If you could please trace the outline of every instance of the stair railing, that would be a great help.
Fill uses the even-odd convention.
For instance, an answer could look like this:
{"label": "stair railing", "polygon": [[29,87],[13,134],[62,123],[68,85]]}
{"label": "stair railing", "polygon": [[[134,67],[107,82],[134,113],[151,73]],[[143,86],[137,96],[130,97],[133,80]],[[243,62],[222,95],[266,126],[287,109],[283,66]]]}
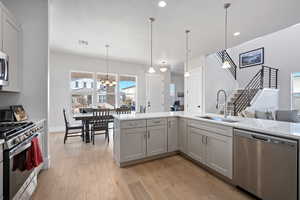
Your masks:
{"label": "stair railing", "polygon": [[246,109],[250,104],[252,100],[260,89],[267,88],[272,88],[277,89],[278,87],[278,72],[279,70],[275,68],[264,66],[262,66],[262,67],[255,75],[246,86],[243,90],[242,92],[233,103],[234,109],[234,115],[236,115],[240,112]]}
{"label": "stair railing", "polygon": [[228,69],[229,73],[230,72],[236,81],[237,77],[237,66],[234,62],[230,56],[227,52],[226,50],[221,50],[223,51],[217,52],[217,56],[222,60],[222,62],[226,61],[229,62],[229,63],[231,67],[229,68]]}

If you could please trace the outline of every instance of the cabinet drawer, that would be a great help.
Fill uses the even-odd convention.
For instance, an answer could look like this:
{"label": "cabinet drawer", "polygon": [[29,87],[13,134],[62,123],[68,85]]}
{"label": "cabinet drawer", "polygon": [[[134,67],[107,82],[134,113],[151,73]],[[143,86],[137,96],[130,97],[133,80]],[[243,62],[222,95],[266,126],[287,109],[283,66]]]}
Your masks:
{"label": "cabinet drawer", "polygon": [[142,127],[146,127],[146,120],[132,120],[128,121],[122,121],[121,124],[121,128],[133,128]]}
{"label": "cabinet drawer", "polygon": [[212,132],[226,136],[231,137],[233,136],[233,128],[231,127],[226,126],[217,124],[204,122],[196,120],[189,120],[188,125],[188,126],[204,130]]}
{"label": "cabinet drawer", "polygon": [[163,125],[167,124],[167,118],[158,118],[154,119],[151,119],[147,120],[147,126],[156,126]]}

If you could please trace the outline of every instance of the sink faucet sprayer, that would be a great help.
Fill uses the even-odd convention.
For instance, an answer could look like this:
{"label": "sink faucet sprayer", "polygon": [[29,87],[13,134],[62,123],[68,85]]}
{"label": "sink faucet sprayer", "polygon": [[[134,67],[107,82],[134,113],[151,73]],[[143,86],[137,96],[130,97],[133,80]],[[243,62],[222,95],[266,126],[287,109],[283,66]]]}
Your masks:
{"label": "sink faucet sprayer", "polygon": [[224,111],[224,118],[227,118],[228,114],[227,113],[227,95],[225,90],[221,89],[222,90],[218,90],[217,95],[217,100],[216,109],[219,109],[219,97],[220,93],[224,93],[225,100]]}

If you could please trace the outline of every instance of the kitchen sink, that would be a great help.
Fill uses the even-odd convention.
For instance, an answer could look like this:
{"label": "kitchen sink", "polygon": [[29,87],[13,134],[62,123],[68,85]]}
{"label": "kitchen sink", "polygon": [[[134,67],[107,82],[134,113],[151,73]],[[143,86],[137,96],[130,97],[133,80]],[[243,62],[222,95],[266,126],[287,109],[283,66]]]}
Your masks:
{"label": "kitchen sink", "polygon": [[229,123],[234,123],[238,122],[238,121],[230,119],[229,119],[218,117],[203,116],[196,116],[203,119],[204,119],[216,121],[228,122]]}

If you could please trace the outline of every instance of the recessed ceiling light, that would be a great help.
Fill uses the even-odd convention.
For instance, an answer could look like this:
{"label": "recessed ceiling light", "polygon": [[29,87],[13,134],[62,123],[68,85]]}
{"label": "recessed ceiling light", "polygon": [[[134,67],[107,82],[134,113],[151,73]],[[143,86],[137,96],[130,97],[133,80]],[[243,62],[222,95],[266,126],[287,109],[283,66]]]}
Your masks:
{"label": "recessed ceiling light", "polygon": [[168,4],[164,1],[159,1],[158,6],[163,8],[164,7]]}
{"label": "recessed ceiling light", "polygon": [[242,33],[239,32],[236,32],[232,35],[237,36],[238,36]]}

